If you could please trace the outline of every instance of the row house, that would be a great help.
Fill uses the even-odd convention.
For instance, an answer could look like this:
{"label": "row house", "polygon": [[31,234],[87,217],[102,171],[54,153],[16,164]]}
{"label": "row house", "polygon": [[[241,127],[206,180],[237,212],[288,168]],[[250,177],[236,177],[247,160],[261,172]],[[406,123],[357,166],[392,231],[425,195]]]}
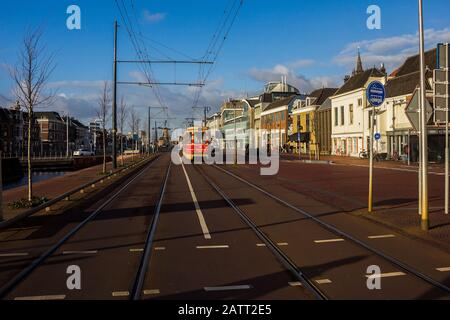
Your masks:
{"label": "row house", "polygon": [[67,129],[66,124],[62,117],[56,112],[48,111],[50,112],[36,112],[35,115],[41,130],[41,154],[46,155],[57,154],[55,155],[65,155],[67,147],[66,144]]}
{"label": "row house", "polygon": [[[415,91],[420,85],[420,60],[419,55],[408,57],[403,65],[397,69],[388,77],[388,81],[386,85],[386,99],[383,107],[387,114],[386,121],[387,151],[388,157],[406,157],[410,151],[411,161],[418,161],[418,138],[417,134],[413,129],[406,115],[405,110]],[[437,59],[437,50],[433,49],[425,52],[426,78],[426,95],[429,101],[432,102],[433,90],[433,70],[435,67]],[[439,149],[436,145],[436,132],[430,129],[429,144],[430,150]]]}
{"label": "row house", "polygon": [[[346,77],[343,85],[334,95],[330,97],[331,102],[332,144],[332,155],[339,155],[357,157],[364,150],[368,150],[372,121],[372,109],[368,106],[366,94],[366,90],[369,84],[373,81],[379,81],[384,84],[386,83],[386,74],[384,69],[371,68],[367,70],[363,70],[361,57],[358,52],[357,68],[353,71],[352,76]],[[382,141],[378,141],[376,146],[379,153],[385,152],[386,148],[386,139],[384,126],[386,114],[382,108],[378,108],[374,121],[375,131],[382,133]]]}
{"label": "row house", "polygon": [[[293,125],[293,132],[291,140],[298,141],[300,136],[300,147],[297,142],[297,153],[299,149],[303,153],[312,153],[317,154],[324,150],[328,150],[328,143],[324,141],[324,148],[321,148],[321,142],[325,139],[320,140],[319,137],[325,132],[328,125],[331,121],[331,113],[321,115],[326,115],[319,120],[318,112],[319,108],[323,105],[325,101],[337,91],[337,88],[323,88],[314,91],[306,97],[306,99],[297,105],[292,111]],[[326,118],[327,114],[330,118]]]}
{"label": "row house", "polygon": [[[0,149],[4,154],[6,156],[22,157],[27,155],[28,151],[28,131],[29,121],[28,123],[29,116],[28,112],[22,111],[19,104],[17,104],[9,109],[5,108],[0,108]],[[32,137],[31,141],[32,147],[32,154],[38,154],[40,143],[40,130],[36,120],[33,118],[32,131]]]}

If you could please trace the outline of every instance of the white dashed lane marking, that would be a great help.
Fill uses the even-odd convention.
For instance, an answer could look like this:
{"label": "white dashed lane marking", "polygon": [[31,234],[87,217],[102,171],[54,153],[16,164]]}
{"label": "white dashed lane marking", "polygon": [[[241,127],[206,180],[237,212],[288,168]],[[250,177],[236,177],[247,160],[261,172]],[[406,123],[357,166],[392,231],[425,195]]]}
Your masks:
{"label": "white dashed lane marking", "polygon": [[317,244],[333,243],[337,242],[341,242],[345,241],[344,239],[340,238],[336,239],[332,239],[318,240],[313,241]]}
{"label": "white dashed lane marking", "polygon": [[294,287],[298,287],[302,286],[301,282],[289,282],[289,284],[288,282],[289,286]]}
{"label": "white dashed lane marking", "polygon": [[227,245],[213,245],[211,246],[198,246],[195,248],[200,249],[227,249],[230,247]]}
{"label": "white dashed lane marking", "polygon": [[402,272],[393,272],[389,273],[384,273],[380,274],[366,275],[367,278],[375,279],[376,278],[387,278],[392,277],[405,276],[406,274]]}
{"label": "white dashed lane marking", "polygon": [[442,272],[450,272],[450,267],[440,267],[442,268],[438,268],[435,270]]}
{"label": "white dashed lane marking", "polygon": [[64,300],[66,296],[64,295],[46,295],[42,296],[35,296],[21,297],[17,297],[13,300],[31,301],[44,300]]}
{"label": "white dashed lane marking", "polygon": [[203,289],[207,292],[211,292],[226,291],[231,291],[244,290],[248,290],[252,288],[250,285],[238,285],[236,286],[230,286],[212,287],[206,287]]}
{"label": "white dashed lane marking", "polygon": [[317,282],[315,283],[320,284],[329,284],[333,282],[329,279],[320,279],[315,281]]}
{"label": "white dashed lane marking", "polygon": [[93,250],[89,251],[63,251],[63,255],[67,255],[82,254],[96,254],[99,252],[96,250]]}
{"label": "white dashed lane marking", "polygon": [[28,253],[3,253],[5,254],[0,254],[0,258],[7,257],[19,257],[28,256]]}
{"label": "white dashed lane marking", "polygon": [[395,238],[395,235],[389,234],[387,235],[381,235],[369,236],[368,239],[382,239],[391,238]]}
{"label": "white dashed lane marking", "polygon": [[142,252],[145,250],[141,248],[136,248],[138,249],[130,249],[129,251],[134,253],[137,252]]}
{"label": "white dashed lane marking", "polygon": [[112,296],[115,297],[125,297],[129,296],[130,293],[127,291],[119,291],[115,292],[112,292]]}
{"label": "white dashed lane marking", "polygon": [[154,289],[150,290],[144,290],[143,293],[145,295],[158,295],[160,294],[160,290],[158,289]]}

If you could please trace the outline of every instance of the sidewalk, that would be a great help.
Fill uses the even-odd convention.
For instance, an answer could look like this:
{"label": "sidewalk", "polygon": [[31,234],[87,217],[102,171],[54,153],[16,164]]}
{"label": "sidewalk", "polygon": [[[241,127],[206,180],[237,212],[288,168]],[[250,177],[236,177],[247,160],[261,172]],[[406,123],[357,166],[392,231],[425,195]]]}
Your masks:
{"label": "sidewalk", "polygon": [[[325,156],[320,159],[324,161],[331,161],[333,165],[324,165],[328,168],[321,169],[323,165],[317,164],[307,165],[298,160],[298,155],[282,154],[282,164],[278,179],[295,180],[304,180],[303,184],[296,184],[294,189],[311,197],[316,197],[329,204],[340,207],[349,214],[387,226],[394,230],[416,238],[420,238],[450,249],[450,215],[444,215],[444,165],[431,164],[429,170],[429,200],[430,230],[424,233],[420,228],[420,216],[418,210],[418,164],[407,165],[402,162],[388,161],[374,162],[376,178],[374,182],[374,211],[371,215],[367,211],[368,160],[336,156]],[[302,160],[309,160],[309,157],[302,156]],[[309,170],[305,171],[303,166],[308,166]],[[323,179],[323,175],[327,175],[328,179]]]}
{"label": "sidewalk", "polygon": [[[51,199],[61,195],[74,189],[97,179],[101,177],[103,168],[103,164],[68,173],[66,175],[43,181],[33,184],[33,195],[39,197],[45,197],[51,200]],[[28,185],[23,186],[8,190],[3,192],[3,206],[4,220],[7,220],[26,211],[27,209],[12,210],[7,205],[13,202],[28,197]],[[124,165],[132,163],[132,156],[128,156],[124,158]],[[107,172],[112,171],[112,163],[107,163]],[[134,157],[135,161],[140,158]],[[118,163],[120,166],[120,157]]]}
{"label": "sidewalk", "polygon": [[[369,159],[362,159],[344,156],[321,156],[319,161],[327,161],[339,165],[362,166],[369,166]],[[412,163],[409,165],[403,161],[392,161],[386,160],[384,161],[374,162],[374,168],[387,168],[407,170],[413,170],[417,171],[419,167],[418,163]],[[432,173],[444,173],[445,169],[444,164],[437,164],[429,163],[429,171]],[[299,154],[287,154],[283,153],[281,156],[281,160],[294,161],[299,161]],[[301,158],[302,161],[306,160],[310,160],[309,155],[302,155]],[[315,161],[314,157],[312,160]]]}

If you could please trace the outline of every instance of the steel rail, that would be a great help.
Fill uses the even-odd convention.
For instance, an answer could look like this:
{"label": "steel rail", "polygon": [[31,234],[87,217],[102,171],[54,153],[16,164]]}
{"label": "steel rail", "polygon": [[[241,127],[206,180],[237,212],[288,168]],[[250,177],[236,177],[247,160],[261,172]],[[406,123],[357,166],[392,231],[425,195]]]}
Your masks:
{"label": "steel rail", "polygon": [[2,299],[21,283],[38,267],[45,261],[65,243],[90,222],[96,218],[103,210],[106,207],[110,204],[130,186],[134,182],[150,169],[154,165],[155,161],[152,161],[142,170],[130,178],[128,180],[121,188],[104,202],[92,213],[80,223],[72,229],[56,243],[53,245],[37,258],[33,261],[19,273],[11,279],[4,285],[0,289],[0,299]]}
{"label": "steel rail", "polygon": [[306,288],[319,300],[328,300],[327,296],[315,285],[313,281],[309,279],[293,261],[255,224],[220,188],[209,178],[205,172],[199,170],[197,166],[194,167],[211,187],[219,194],[240,217],[256,234],[259,239],[264,242],[266,246],[279,261],[282,265],[288,269],[302,285]]}
{"label": "steel rail", "polygon": [[331,232],[353,242],[384,259],[406,272],[417,277],[426,282],[450,294],[450,288],[444,284],[437,281],[425,274],[419,271],[395,258],[390,256],[347,233],[330,224],[325,222],[304,210],[297,207],[274,195],[260,187],[233,173],[214,164],[215,168],[251,187],[257,190],[281,204],[312,220]]}
{"label": "steel rail", "polygon": [[170,162],[166,172],[165,178],[160,192],[160,196],[154,211],[153,217],[150,226],[146,239],[144,250],[138,270],[135,279],[131,295],[131,300],[138,300],[141,298],[143,289],[144,281],[145,281],[150,261],[154,239],[159,219],[161,209],[164,198],[165,192],[168,182],[171,170],[172,162]]}

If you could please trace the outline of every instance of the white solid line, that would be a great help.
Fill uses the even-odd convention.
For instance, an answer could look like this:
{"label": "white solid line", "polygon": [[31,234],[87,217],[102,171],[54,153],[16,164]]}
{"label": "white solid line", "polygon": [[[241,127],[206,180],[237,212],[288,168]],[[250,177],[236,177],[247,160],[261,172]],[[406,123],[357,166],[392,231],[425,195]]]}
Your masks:
{"label": "white solid line", "polygon": [[386,278],[390,277],[405,276],[406,274],[402,272],[393,272],[389,273],[377,274],[370,275],[366,275],[367,278],[375,279],[378,278]]}
{"label": "white solid line", "polygon": [[28,301],[47,300],[63,300],[67,297],[64,295],[46,295],[42,296],[37,296],[21,297],[17,297],[13,300]]}
{"label": "white solid line", "polygon": [[213,287],[205,287],[204,290],[208,292],[226,291],[241,290],[248,290],[252,288],[250,285],[238,285],[236,286],[231,286]]}
{"label": "white solid line", "polygon": [[289,284],[288,282],[289,286],[294,287],[298,287],[302,286],[302,283],[300,282],[289,282]]}
{"label": "white solid line", "polygon": [[319,284],[329,284],[333,282],[329,279],[319,279],[321,280],[316,280],[316,283]]}
{"label": "white solid line", "polygon": [[378,239],[393,238],[396,236],[391,234],[390,234],[388,235],[381,235],[373,236],[369,236],[368,239]]}
{"label": "white solid line", "polygon": [[200,249],[227,249],[230,247],[227,245],[214,245],[212,246],[198,246],[195,248]]}
{"label": "white solid line", "polygon": [[0,257],[17,257],[28,256],[28,253],[7,253],[3,254],[0,254]]}
{"label": "white solid line", "polygon": [[124,297],[129,296],[129,292],[127,291],[119,291],[115,292],[112,292],[112,296],[115,297]]}
{"label": "white solid line", "polygon": [[438,268],[435,270],[442,272],[450,272],[450,267],[440,267],[442,268]]}
{"label": "white solid line", "polygon": [[99,252],[96,250],[92,250],[90,251],[63,251],[63,255],[82,254],[96,254]]}
{"label": "white solid line", "polygon": [[160,294],[160,290],[156,289],[152,289],[154,290],[144,290],[143,293],[145,295],[156,295]]}
{"label": "white solid line", "polygon": [[341,242],[345,241],[344,239],[340,238],[339,239],[335,239],[319,240],[318,240],[313,241],[317,244],[328,243]]}
{"label": "white solid line", "polygon": [[135,249],[130,249],[129,251],[134,253],[135,252],[142,252],[145,250],[141,248],[137,248]]}
{"label": "white solid line", "polygon": [[199,205],[197,198],[190,180],[187,172],[184,166],[183,162],[182,161],[182,166],[187,182],[191,195],[193,201],[196,209],[196,211],[202,231],[204,235],[204,238],[207,240],[211,239],[211,236],[208,228],[203,214]]}

